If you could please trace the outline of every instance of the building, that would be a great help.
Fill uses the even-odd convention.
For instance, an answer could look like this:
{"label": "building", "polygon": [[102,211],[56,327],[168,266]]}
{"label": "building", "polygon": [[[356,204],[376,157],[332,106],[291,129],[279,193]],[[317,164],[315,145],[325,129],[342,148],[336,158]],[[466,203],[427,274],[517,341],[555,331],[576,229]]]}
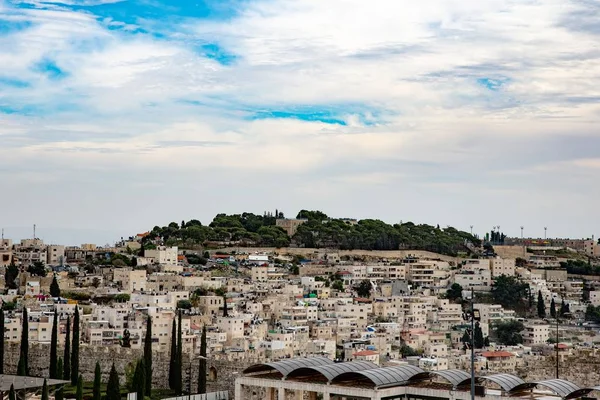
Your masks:
{"label": "building", "polygon": [[121,286],[123,290],[124,290],[130,293],[136,291],[145,291],[147,282],[146,275],[146,270],[133,270],[130,268],[115,268],[113,274],[113,281]]}
{"label": "building", "polygon": [[157,246],[156,249],[150,249],[144,250],[144,257],[152,259],[155,264],[170,265],[177,265],[178,261],[178,247],[176,246],[171,247],[163,246]]}
{"label": "building", "polygon": [[527,324],[522,334],[524,344],[528,346],[546,344],[549,338],[550,328],[549,324]]}
{"label": "building", "polygon": [[287,233],[291,238],[296,232],[299,226],[303,224],[309,220],[307,219],[292,219],[278,218],[280,219],[276,219],[276,226],[283,228]]}

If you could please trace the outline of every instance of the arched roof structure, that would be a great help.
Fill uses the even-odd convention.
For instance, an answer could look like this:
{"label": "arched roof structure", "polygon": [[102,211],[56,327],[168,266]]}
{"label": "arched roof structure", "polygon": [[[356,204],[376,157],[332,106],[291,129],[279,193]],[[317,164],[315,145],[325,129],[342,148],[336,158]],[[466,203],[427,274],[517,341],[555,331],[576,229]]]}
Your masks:
{"label": "arched roof structure", "polygon": [[287,375],[287,379],[310,380],[310,379],[323,380],[327,382],[331,382],[335,378],[343,373],[369,370],[379,368],[379,366],[371,362],[365,361],[350,361],[352,362],[337,363],[320,366],[301,367],[294,370]]}
{"label": "arched roof structure", "polygon": [[341,374],[335,378],[334,378],[332,383],[353,382],[370,384],[376,388],[380,388],[405,384],[412,380],[416,380],[420,377],[427,377],[430,375],[419,367],[408,365],[399,366],[379,368],[360,371],[349,372]]}
{"label": "arched roof structure", "polygon": [[470,374],[462,370],[458,370],[454,369],[454,370],[431,371],[430,374],[435,376],[439,376],[452,384],[454,388],[469,383],[471,378]]}
{"label": "arched roof structure", "polygon": [[253,365],[247,368],[242,372],[245,374],[263,372],[265,373],[271,371],[276,370],[285,378],[288,374],[297,369],[305,367],[313,367],[329,365],[334,363],[330,359],[323,357],[314,357],[310,358],[298,358],[266,363]]}
{"label": "arched roof structure", "polygon": [[520,386],[526,385],[526,382],[520,378],[516,376],[509,374],[501,373],[503,374],[498,374],[476,377],[480,381],[489,381],[499,385],[504,392],[509,392],[514,389]]}
{"label": "arched roof structure", "polygon": [[600,389],[600,387],[594,388],[582,388],[571,382],[561,379],[552,379],[548,380],[538,381],[517,386],[513,390],[514,392],[525,389],[542,386],[554,392],[564,399],[575,399],[584,396],[594,390]]}

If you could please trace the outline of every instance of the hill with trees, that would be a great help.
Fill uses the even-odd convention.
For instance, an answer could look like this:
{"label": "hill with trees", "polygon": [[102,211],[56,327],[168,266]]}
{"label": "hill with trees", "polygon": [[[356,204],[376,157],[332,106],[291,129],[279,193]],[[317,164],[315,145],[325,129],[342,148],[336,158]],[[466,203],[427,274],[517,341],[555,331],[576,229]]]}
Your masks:
{"label": "hill with trees", "polygon": [[283,213],[278,212],[261,215],[250,213],[228,215],[219,213],[209,225],[203,225],[199,220],[184,221],[180,224],[173,222],[163,227],[155,226],[148,238],[160,238],[166,245],[177,245],[181,247],[200,245],[210,242],[222,243],[226,245],[234,243],[241,246],[287,247],[293,244],[300,247],[315,248],[334,248],[344,250],[388,250],[409,249],[430,251],[448,255],[454,255],[467,249],[466,244],[480,246],[481,242],[478,238],[466,232],[450,227],[442,228],[425,224],[419,225],[409,222],[390,225],[380,220],[369,219],[361,220],[354,224],[344,219],[329,218],[324,212],[303,210],[298,213],[297,218],[306,219],[305,223],[300,225],[295,235],[290,238],[282,228],[276,226],[276,218],[283,218]]}

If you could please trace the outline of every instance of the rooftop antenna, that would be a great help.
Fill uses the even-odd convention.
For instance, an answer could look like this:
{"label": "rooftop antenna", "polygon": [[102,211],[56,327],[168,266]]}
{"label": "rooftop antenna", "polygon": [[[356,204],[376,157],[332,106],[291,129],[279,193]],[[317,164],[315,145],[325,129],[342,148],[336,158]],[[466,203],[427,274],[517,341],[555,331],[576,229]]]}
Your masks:
{"label": "rooftop antenna", "polygon": [[4,241],[4,228],[2,228],[2,241]]}
{"label": "rooftop antenna", "polygon": [[473,232],[473,225],[470,225],[470,233],[472,236]]}
{"label": "rooftop antenna", "polygon": [[523,234],[524,226],[522,226],[520,227],[521,231],[521,239],[523,239]]}
{"label": "rooftop antenna", "polygon": [[35,241],[36,237],[36,224],[34,224],[33,227],[33,238]]}
{"label": "rooftop antenna", "polygon": [[548,226],[544,227],[544,239],[547,239],[547,227]]}

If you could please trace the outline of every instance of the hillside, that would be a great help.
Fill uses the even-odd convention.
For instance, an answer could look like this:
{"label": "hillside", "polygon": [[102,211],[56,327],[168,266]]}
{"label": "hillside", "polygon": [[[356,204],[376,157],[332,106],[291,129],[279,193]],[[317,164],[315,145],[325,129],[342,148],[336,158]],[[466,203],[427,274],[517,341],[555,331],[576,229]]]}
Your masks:
{"label": "hillside", "polygon": [[[310,248],[331,248],[343,250],[394,250],[409,249],[429,251],[453,256],[466,249],[465,242],[480,246],[480,240],[468,233],[451,227],[442,228],[424,224],[417,225],[411,222],[391,225],[380,220],[366,219],[350,225],[341,219],[330,218],[322,212],[302,210],[297,217],[309,219],[298,230],[291,239],[282,228],[275,226],[276,217],[271,214],[259,215],[248,213],[230,215],[218,214],[209,225],[203,225],[199,220],[184,221],[180,224],[173,222],[163,227],[155,226],[151,232],[150,238],[160,237],[165,244],[179,246],[183,248],[209,244],[220,244],[224,246],[233,244],[243,247],[287,247],[291,245]],[[283,213],[277,213],[279,217],[283,217]]]}

